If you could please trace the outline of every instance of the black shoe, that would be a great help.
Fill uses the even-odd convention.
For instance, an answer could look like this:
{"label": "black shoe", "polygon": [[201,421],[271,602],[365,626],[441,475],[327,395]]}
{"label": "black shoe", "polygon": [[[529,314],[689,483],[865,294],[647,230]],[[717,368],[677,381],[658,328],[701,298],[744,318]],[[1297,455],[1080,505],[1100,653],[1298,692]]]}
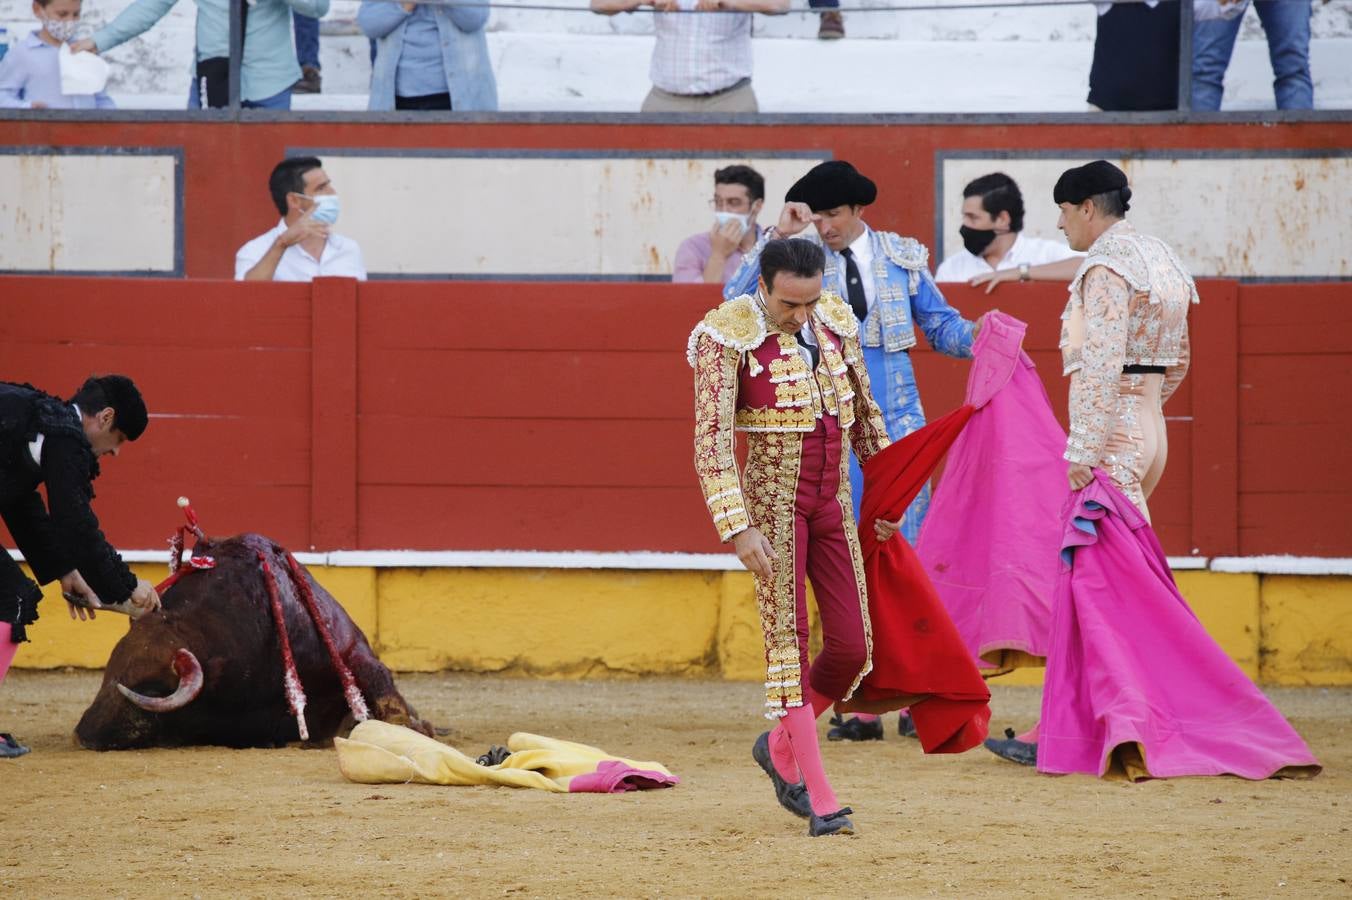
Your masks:
{"label": "black shoe", "polygon": [[998,739],[988,739],[984,742],[984,746],[993,753],[1002,758],[1026,766],[1036,766],[1037,760],[1037,744],[1016,740],[1014,730],[1006,727],[1005,732],[1006,738],[1002,740]]}
{"label": "black shoe", "polygon": [[778,802],[787,810],[797,816],[808,819],[812,814],[809,798],[805,785],[801,782],[792,785],[781,777],[775,768],[769,751],[769,731],[759,736],[753,746],[753,758],[771,779]]}
{"label": "black shoe", "polygon": [[907,714],[903,714],[899,716],[898,727],[898,732],[902,737],[918,738],[914,723],[911,716]]}
{"label": "black shoe", "polygon": [[883,740],[884,736],[881,719],[875,719],[871,721],[865,721],[855,717],[845,720],[838,714],[829,721],[834,727],[827,732],[828,741],[856,741]]}
{"label": "black shoe", "polygon": [[814,837],[841,834],[854,835],[854,826],[848,816],[852,814],[852,808],[844,807],[839,810],[826,816],[811,815],[808,835]]}
{"label": "black shoe", "polygon": [[29,748],[20,744],[9,733],[0,733],[0,758],[13,758],[21,756],[30,752]]}

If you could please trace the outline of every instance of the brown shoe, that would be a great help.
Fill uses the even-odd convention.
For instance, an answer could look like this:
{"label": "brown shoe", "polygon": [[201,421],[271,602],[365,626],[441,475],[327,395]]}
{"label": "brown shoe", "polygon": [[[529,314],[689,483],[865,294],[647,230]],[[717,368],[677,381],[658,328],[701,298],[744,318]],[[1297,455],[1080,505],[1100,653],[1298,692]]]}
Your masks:
{"label": "brown shoe", "polygon": [[818,38],[824,40],[834,40],[843,38],[845,34],[843,23],[843,15],[838,11],[831,10],[821,12]]}
{"label": "brown shoe", "polygon": [[320,69],[315,66],[302,66],[302,78],[292,86],[292,93],[309,94],[317,94],[322,92],[322,79]]}

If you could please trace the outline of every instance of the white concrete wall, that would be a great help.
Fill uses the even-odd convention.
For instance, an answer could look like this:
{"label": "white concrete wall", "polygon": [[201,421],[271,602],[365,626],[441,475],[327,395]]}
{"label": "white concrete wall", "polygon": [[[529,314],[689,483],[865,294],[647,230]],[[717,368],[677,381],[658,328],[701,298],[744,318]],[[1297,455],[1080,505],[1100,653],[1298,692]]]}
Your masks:
{"label": "white concrete wall", "polygon": [[[338,231],[360,242],[371,273],[410,276],[669,276],[680,240],[712,224],[708,202],[715,168],[746,161],[765,174],[769,199],[761,224],[777,219],[783,190],[818,159],[814,156],[751,158],[346,155],[324,153],[325,165],[345,203]],[[1172,243],[1194,275],[1222,277],[1352,277],[1352,219],[1345,214],[1346,185],[1352,178],[1352,158],[1183,158],[1118,159],[1133,181],[1132,222]],[[173,272],[177,229],[174,156],[96,155],[0,155],[0,270]],[[942,243],[932,254],[933,263],[962,246],[957,231],[962,187],[971,179],[998,169],[1016,178],[1025,193],[1027,234],[1060,240],[1049,191],[1060,172],[1085,158],[992,157],[949,159],[942,163]],[[521,234],[529,233],[529,252],[522,251]]]}
{"label": "white concrete wall", "polygon": [[[1133,192],[1129,217],[1137,228],[1160,237],[1172,245],[1193,274],[1199,277],[1352,277],[1352,217],[1347,216],[1347,186],[1352,176],[1352,158],[1268,158],[1155,159],[1112,160],[1127,172]],[[1019,183],[1026,202],[1025,232],[1031,236],[1063,240],[1056,226],[1058,210],[1051,200],[1052,187],[1064,169],[1085,163],[1085,157],[1047,158],[990,158],[984,159],[951,159],[943,161],[942,248],[936,248],[935,258],[962,249],[959,231],[963,187],[976,177],[1000,170]]]}
{"label": "white concrete wall", "polygon": [[175,236],[177,232],[176,157],[167,155],[79,155],[0,155],[0,271],[133,272],[173,272],[175,268]]}
{"label": "white concrete wall", "polygon": [[[767,179],[767,196],[776,197],[819,159],[709,159],[626,157],[371,157],[324,154],[325,168],[343,197],[344,215],[339,230],[360,242],[369,272],[419,274],[614,275],[670,275],[676,249],[683,239],[712,225],[711,199],[714,170],[735,162],[751,164]],[[772,202],[770,208],[777,216],[780,204]]]}

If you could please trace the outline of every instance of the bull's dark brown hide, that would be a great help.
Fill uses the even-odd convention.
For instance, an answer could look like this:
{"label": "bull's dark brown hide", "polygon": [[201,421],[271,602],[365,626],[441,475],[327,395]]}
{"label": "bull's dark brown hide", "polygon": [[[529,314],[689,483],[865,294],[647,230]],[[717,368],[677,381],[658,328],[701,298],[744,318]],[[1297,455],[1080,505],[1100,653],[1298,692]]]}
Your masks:
{"label": "bull's dark brown hide", "polygon": [[[86,749],[107,750],[160,746],[219,745],[230,747],[273,747],[300,739],[283,691],[283,664],[257,553],[262,551],[274,572],[296,664],[307,698],[305,714],[312,743],[328,741],[351,723],[341,684],[324,646],[289,577],[285,550],[261,535],[247,534],[199,542],[192,555],[214,557],[214,569],[189,572],[163,594],[162,610],[139,617],[112,652],[99,693],[76,726],[76,739]],[[305,572],[334,642],[361,689],[373,717],[432,733],[396,689],[390,671],[378,660],[363,634],[335,599]],[[119,683],[142,695],[164,697],[172,693],[179,681],[172,664],[179,648],[187,649],[199,660],[205,680],[200,694],[183,708],[165,713],[146,712],[116,690]]]}

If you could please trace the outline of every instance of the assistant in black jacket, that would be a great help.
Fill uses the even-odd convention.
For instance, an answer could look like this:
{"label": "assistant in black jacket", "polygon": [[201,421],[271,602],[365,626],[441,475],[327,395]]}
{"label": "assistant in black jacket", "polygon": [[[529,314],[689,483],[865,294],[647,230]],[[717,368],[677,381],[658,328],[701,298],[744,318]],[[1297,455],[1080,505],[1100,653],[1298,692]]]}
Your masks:
{"label": "assistant in black jacket", "polygon": [[[124,441],[134,441],[144,432],[148,418],[144,401],[132,380],[120,374],[89,378],[68,403],[31,386],[0,382],[0,515],[40,584],[60,579],[63,591],[111,605],[130,601],[138,609],[154,608],[159,602],[151,583],[137,579],[104,537],[90,504],[94,496],[92,481],[99,475],[99,457],[118,454]],[[0,625],[10,625],[8,639],[16,644],[26,639],[25,626],[36,619],[41,592],[6,552],[0,551]],[[38,494],[38,485],[45,485],[47,502]]]}

